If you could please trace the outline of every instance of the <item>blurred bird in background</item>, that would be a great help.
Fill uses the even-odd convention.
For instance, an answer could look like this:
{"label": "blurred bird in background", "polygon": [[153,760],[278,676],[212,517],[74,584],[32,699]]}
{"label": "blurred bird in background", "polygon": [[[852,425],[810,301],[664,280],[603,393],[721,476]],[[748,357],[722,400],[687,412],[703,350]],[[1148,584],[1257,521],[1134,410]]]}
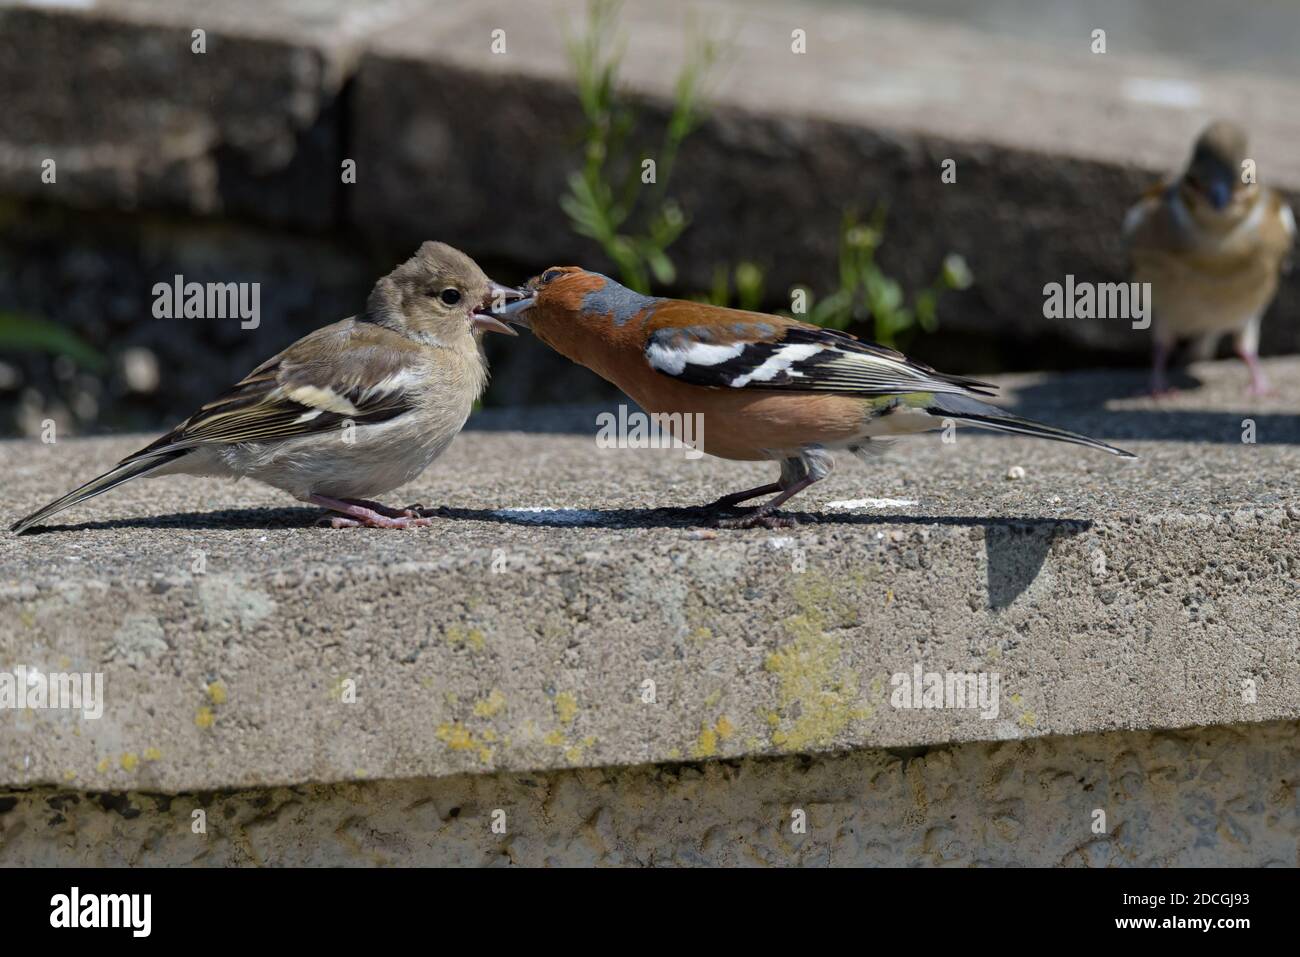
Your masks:
{"label": "blurred bird in background", "polygon": [[1257,184],[1251,176],[1246,133],[1228,121],[1211,122],[1198,138],[1186,169],[1177,180],[1153,188],[1128,213],[1123,227],[1136,282],[1150,282],[1153,304],[1153,363],[1150,389],[1157,395],[1169,392],[1165,372],[1172,347],[1180,340],[1193,339],[1195,358],[1210,358],[1223,335],[1232,333],[1235,351],[1247,365],[1251,377],[1249,393],[1266,394],[1270,387],[1257,359],[1261,318],[1276,294],[1279,278],[1294,242],[1295,222],[1291,209],[1276,191]]}
{"label": "blurred bird in background", "polygon": [[409,259],[375,284],[363,313],[312,332],[255,369],[240,382],[157,441],[122,460],[114,468],[14,524],[10,530],[20,533],[65,509],[141,476],[183,474],[255,479],[336,513],[329,521],[335,527],[361,526],[399,528],[431,524],[413,508],[395,510],[368,500],[413,480],[447,447],[464,424],[489,375],[479,340],[484,330],[517,334],[490,313],[522,295],[489,279],[472,259],[446,244],[427,242]]}
{"label": "blurred bird in background", "polygon": [[722,497],[710,507],[719,513],[759,496],[776,493],[772,499],[740,518],[717,518],[724,527],[779,526],[793,521],[773,514],[786,500],[832,472],[834,448],[865,454],[872,439],[945,428],[946,420],[994,430],[1075,443],[1126,457],[1134,456],[1097,440],[1018,417],[982,400],[994,387],[972,379],[940,373],[897,352],[838,332],[784,317],[641,295],[602,275],[573,267],[553,267],[527,283],[527,296],[503,308],[502,315],[528,328],[550,347],[615,384],[650,414],[702,415],[700,450],[726,459],[780,461],[780,481]]}

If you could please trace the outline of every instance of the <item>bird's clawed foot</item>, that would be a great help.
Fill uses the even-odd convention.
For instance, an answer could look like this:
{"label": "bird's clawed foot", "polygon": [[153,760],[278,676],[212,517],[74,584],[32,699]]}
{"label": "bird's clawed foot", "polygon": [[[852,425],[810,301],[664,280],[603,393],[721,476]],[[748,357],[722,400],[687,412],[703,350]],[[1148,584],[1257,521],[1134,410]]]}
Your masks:
{"label": "bird's clawed foot", "polygon": [[422,506],[415,505],[402,509],[394,509],[372,501],[335,499],[324,496],[312,495],[308,500],[338,514],[323,516],[317,524],[325,527],[340,528],[366,527],[373,528],[400,529],[431,526],[434,522],[424,515]]}
{"label": "bird's clawed foot", "polygon": [[[774,483],[723,497],[711,507],[715,516],[713,524],[717,528],[744,529],[759,527],[771,529],[793,527],[800,524],[794,517],[777,514],[780,506],[821,477],[808,474],[806,468],[801,468],[801,473],[786,484]],[[716,512],[736,509],[736,503],[767,494],[774,491],[778,493],[775,497],[755,508],[745,509],[746,514],[736,517],[721,517]],[[788,462],[783,467],[783,477],[792,469]]]}
{"label": "bird's clawed foot", "polygon": [[370,510],[389,518],[420,518],[427,517],[425,506],[419,503],[412,504],[402,508],[393,508],[370,500],[350,499],[345,501],[349,504]]}
{"label": "bird's clawed foot", "polygon": [[1246,396],[1253,398],[1267,398],[1276,396],[1277,393],[1268,379],[1261,374],[1253,375],[1251,381],[1244,391]]}
{"label": "bird's clawed foot", "polygon": [[779,483],[772,483],[759,487],[722,496],[714,502],[702,507],[703,512],[718,512],[732,510],[742,503],[760,496],[775,493],[780,491]]}
{"label": "bird's clawed foot", "polygon": [[432,526],[433,522],[429,518],[403,516],[395,518],[376,514],[363,518],[354,518],[341,515],[325,516],[320,519],[317,524],[321,526],[335,528],[350,528],[359,527],[401,529]]}
{"label": "bird's clawed foot", "polygon": [[759,528],[774,529],[795,527],[799,525],[798,520],[791,516],[782,515],[773,510],[759,508],[748,511],[745,515],[735,517],[718,517],[715,525],[720,528],[733,529],[742,529]]}

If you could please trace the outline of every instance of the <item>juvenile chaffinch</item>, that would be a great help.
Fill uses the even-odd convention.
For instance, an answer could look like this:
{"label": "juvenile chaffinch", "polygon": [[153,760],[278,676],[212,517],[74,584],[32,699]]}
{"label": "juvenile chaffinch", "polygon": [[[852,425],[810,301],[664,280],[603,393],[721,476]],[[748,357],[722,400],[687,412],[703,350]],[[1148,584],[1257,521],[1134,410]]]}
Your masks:
{"label": "juvenile chaffinch", "polygon": [[786,500],[832,472],[834,448],[864,454],[871,439],[943,428],[946,419],[995,430],[1077,443],[1129,458],[1133,455],[1094,439],[1020,418],[978,399],[995,387],[976,380],[940,373],[897,352],[842,333],[782,317],[637,294],[605,276],[575,267],[554,267],[526,285],[528,296],[503,308],[505,317],[526,327],[555,350],[621,388],[648,413],[667,415],[671,427],[679,423],[672,415],[701,415],[700,450],[727,459],[781,461],[780,481],[723,497],[712,506],[718,511],[765,494],[777,495],[742,518],[718,521],[728,527],[773,526],[792,522],[772,515]]}
{"label": "juvenile chaffinch", "polygon": [[425,242],[414,256],[376,283],[361,314],[314,331],[256,368],[244,379],[155,442],[122,460],[111,470],[15,523],[10,529],[19,533],[67,508],[138,477],[182,474],[253,478],[334,512],[331,525],[397,528],[431,524],[413,509],[394,510],[369,500],[413,480],[452,442],[489,379],[480,341],[483,330],[517,334],[489,313],[522,294],[491,281],[468,256],[443,243]]}
{"label": "juvenile chaffinch", "polygon": [[1248,158],[1246,133],[1230,122],[1215,121],[1200,134],[1185,171],[1174,181],[1154,187],[1127,213],[1124,228],[1136,282],[1150,282],[1154,307],[1152,393],[1166,393],[1165,368],[1173,345],[1180,339],[1195,338],[1199,356],[1211,356],[1221,337],[1231,332],[1236,352],[1250,369],[1252,395],[1269,391],[1257,357],[1261,318],[1276,294],[1280,272],[1294,241],[1296,224],[1291,209],[1276,191],[1244,180],[1243,167]]}

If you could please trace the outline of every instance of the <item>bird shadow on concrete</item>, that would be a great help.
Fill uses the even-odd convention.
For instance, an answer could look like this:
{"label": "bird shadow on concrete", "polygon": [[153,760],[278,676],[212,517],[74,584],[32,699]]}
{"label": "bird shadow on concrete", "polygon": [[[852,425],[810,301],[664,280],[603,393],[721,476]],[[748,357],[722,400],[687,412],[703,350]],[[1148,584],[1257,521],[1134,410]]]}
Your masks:
{"label": "bird shadow on concrete", "polygon": [[[936,526],[982,528],[984,532],[989,607],[995,610],[1007,608],[1036,580],[1055,541],[1087,532],[1094,524],[1088,520],[1033,517],[926,516],[879,514],[782,512],[785,517],[794,518],[802,528],[829,525],[854,526]],[[625,509],[565,509],[543,510],[515,509],[440,509],[437,514],[452,518],[539,527],[572,528],[675,528],[715,531],[718,539],[735,535],[738,542],[759,541],[771,532],[715,529],[710,521],[717,515],[704,508]]]}
{"label": "bird shadow on concrete", "polygon": [[267,530],[311,527],[324,513],[317,509],[286,507],[269,507],[265,508],[225,509],[208,512],[184,512],[64,524],[54,524],[37,526],[24,533],[24,538],[59,532],[113,531],[129,529],[166,529],[175,528],[209,530]]}
{"label": "bird shadow on concrete", "polygon": [[[1060,538],[1082,534],[1092,527],[1091,521],[1040,517],[927,516],[885,514],[782,512],[785,517],[794,518],[802,529],[820,526],[942,526],[984,529],[989,607],[996,610],[1007,607],[1036,580],[1053,545]],[[442,518],[448,522],[475,521],[538,528],[587,529],[676,529],[712,532],[718,540],[754,545],[783,531],[715,529],[716,514],[701,508],[553,509],[495,509],[444,507],[425,511],[436,523],[426,530],[397,532],[355,529],[326,531],[340,535],[437,533]],[[311,529],[325,514],[313,508],[271,507],[178,513],[36,527],[26,534],[32,536],[61,532],[116,531],[131,529],[179,529],[225,531]]]}

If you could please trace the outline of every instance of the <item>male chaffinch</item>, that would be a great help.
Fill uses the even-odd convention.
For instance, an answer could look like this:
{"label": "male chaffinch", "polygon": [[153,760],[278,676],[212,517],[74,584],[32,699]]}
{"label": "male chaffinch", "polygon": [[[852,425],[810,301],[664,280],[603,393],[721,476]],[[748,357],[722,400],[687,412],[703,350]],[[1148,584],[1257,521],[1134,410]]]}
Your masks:
{"label": "male chaffinch", "polygon": [[641,295],[604,276],[575,267],[553,267],[528,282],[526,297],[503,308],[502,315],[526,327],[552,348],[619,387],[649,413],[667,415],[671,427],[683,421],[673,415],[702,415],[698,449],[733,460],[779,460],[782,468],[779,482],[725,496],[712,505],[718,511],[771,492],[777,495],[742,518],[718,521],[727,527],[773,526],[793,523],[773,514],[786,500],[829,474],[834,464],[830,450],[840,448],[863,454],[872,439],[938,429],[949,419],[979,427],[1076,443],[1130,458],[1129,453],[1087,437],[1020,418],[978,399],[995,387],[973,379],[940,373],[895,351],[845,334],[784,317]]}
{"label": "male chaffinch", "polygon": [[431,524],[414,509],[395,510],[369,500],[415,479],[450,443],[465,422],[489,375],[480,342],[483,330],[517,334],[489,313],[522,294],[491,281],[471,258],[443,243],[425,242],[414,256],[375,284],[362,313],[312,332],[252,371],[244,379],[155,442],[122,460],[111,470],[15,523],[10,529],[19,533],[67,508],[138,477],[180,474],[254,478],[333,512],[332,526],[401,528]]}
{"label": "male chaffinch", "polygon": [[1260,321],[1275,295],[1281,270],[1294,241],[1296,227],[1293,212],[1277,192],[1245,178],[1242,167],[1248,160],[1246,133],[1228,121],[1214,121],[1200,134],[1186,168],[1178,179],[1153,188],[1129,211],[1123,224],[1136,282],[1150,282],[1154,308],[1151,389],[1156,395],[1166,392],[1165,368],[1172,348],[1178,339],[1197,338],[1197,354],[1211,356],[1221,337],[1232,332],[1235,350],[1251,371],[1250,394],[1264,394],[1270,389],[1257,359]]}

